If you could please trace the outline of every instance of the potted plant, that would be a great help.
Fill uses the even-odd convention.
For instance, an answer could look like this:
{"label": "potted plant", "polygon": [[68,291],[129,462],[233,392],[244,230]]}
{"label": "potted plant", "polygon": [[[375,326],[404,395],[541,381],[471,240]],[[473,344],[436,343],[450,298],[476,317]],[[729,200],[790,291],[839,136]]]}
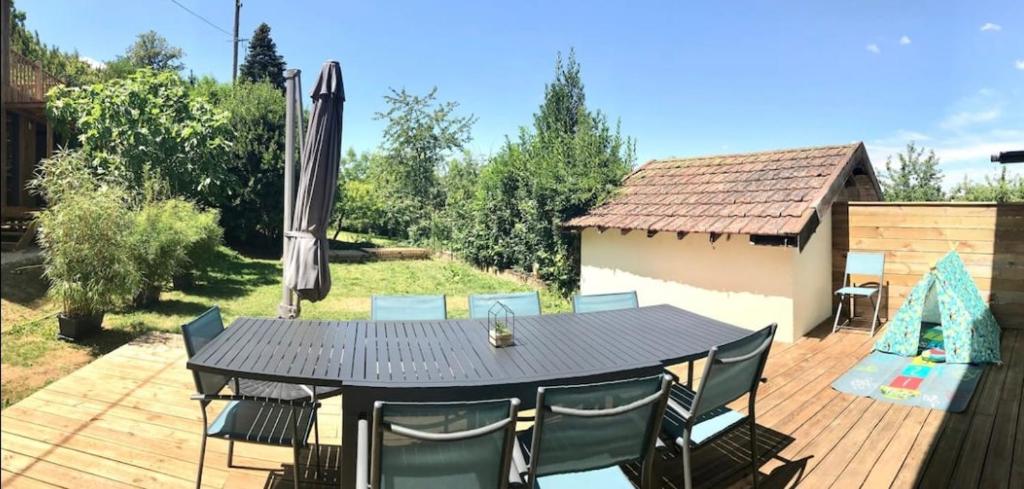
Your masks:
{"label": "potted plant", "polygon": [[200,214],[192,203],[176,198],[164,199],[157,197],[148,197],[141,207],[134,213],[131,240],[132,257],[141,275],[141,283],[133,299],[133,305],[137,307],[148,307],[158,302],[162,291],[165,285],[172,283],[173,277],[184,271],[190,244],[199,238],[193,222]]}
{"label": "potted plant", "polygon": [[39,240],[44,261],[45,275],[50,282],[50,293],[63,305],[58,317],[61,338],[76,341],[86,337],[99,329],[106,312],[122,304],[138,288],[139,276],[129,251],[132,220],[124,192],[115,187],[100,186],[84,181],[79,186],[62,189],[58,198],[37,216],[40,233]]}
{"label": "potted plant", "polygon": [[508,325],[503,321],[500,320],[495,322],[489,333],[489,340],[493,347],[501,348],[512,345],[514,341],[512,332]]}

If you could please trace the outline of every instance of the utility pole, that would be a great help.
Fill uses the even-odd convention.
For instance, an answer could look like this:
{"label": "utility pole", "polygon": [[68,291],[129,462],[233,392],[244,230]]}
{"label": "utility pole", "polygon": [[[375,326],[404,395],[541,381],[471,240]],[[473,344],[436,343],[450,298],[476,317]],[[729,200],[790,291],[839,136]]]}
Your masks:
{"label": "utility pole", "polygon": [[233,50],[233,58],[232,81],[233,85],[236,81],[238,68],[238,52],[240,40],[239,39],[239,21],[241,4],[241,0],[235,0],[235,7],[233,31],[233,38],[232,42]]}

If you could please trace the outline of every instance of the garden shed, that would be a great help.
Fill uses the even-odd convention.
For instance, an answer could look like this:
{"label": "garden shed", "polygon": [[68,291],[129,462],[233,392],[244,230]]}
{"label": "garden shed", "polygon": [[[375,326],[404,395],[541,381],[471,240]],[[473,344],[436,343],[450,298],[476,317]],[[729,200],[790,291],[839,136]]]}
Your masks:
{"label": "garden shed", "polygon": [[619,192],[606,203],[564,224],[581,233],[581,293],[587,294],[636,289],[641,305],[667,303],[752,329],[777,321],[777,339],[793,342],[832,315],[832,204],[841,201],[878,201],[882,193],[863,143],[781,150],[743,154],[652,160],[627,175]]}

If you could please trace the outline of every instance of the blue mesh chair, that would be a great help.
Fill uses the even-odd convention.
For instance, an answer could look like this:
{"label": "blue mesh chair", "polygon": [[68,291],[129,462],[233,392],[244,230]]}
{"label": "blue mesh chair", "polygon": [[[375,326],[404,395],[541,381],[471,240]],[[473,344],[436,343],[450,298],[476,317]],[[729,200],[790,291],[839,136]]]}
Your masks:
{"label": "blue mesh chair", "polygon": [[422,295],[390,296],[374,295],[371,299],[371,320],[442,320],[447,319],[445,295]]}
{"label": "blue mesh chair", "polygon": [[[318,397],[329,393],[321,388],[272,382],[248,381],[217,374],[192,370],[197,393],[191,399],[199,401],[202,411],[204,431],[202,437],[196,484],[197,489],[201,487],[207,437],[228,439],[228,467],[233,466],[233,450],[235,441],[281,446],[293,446],[295,487],[299,488],[299,471],[298,466],[300,449],[308,447],[309,432],[314,432],[315,443],[316,471],[319,477],[320,465],[316,410],[319,406]],[[192,357],[225,330],[219,308],[215,306],[181,328],[188,357]],[[206,407],[215,400],[228,403],[213,421],[209,423]],[[230,385],[233,394],[220,394],[224,387]]]}
{"label": "blue mesh chair", "polygon": [[533,316],[541,314],[541,310],[539,294],[537,291],[530,292],[495,294],[480,294],[470,295],[468,299],[470,316],[472,318],[487,318],[489,310],[494,303],[501,302],[510,309],[517,316]]}
{"label": "blue mesh chair", "polygon": [[521,434],[520,450],[515,453],[513,461],[517,472],[524,476],[527,488],[561,489],[590,487],[630,489],[634,487],[618,465],[638,460],[642,462],[641,487],[646,489],[652,486],[656,445],[672,379],[667,374],[629,380],[585,385],[538,388],[535,423],[532,428]]}
{"label": "blue mesh chair", "polygon": [[638,299],[635,291],[624,292],[582,295],[577,293],[573,298],[573,309],[575,313],[581,313],[603,311],[638,308]]}
{"label": "blue mesh chair", "polygon": [[[751,447],[751,463],[753,470],[753,485],[757,488],[757,442],[755,420],[755,405],[757,388],[762,379],[763,371],[777,327],[773,324],[742,339],[712,348],[709,353],[699,387],[696,392],[681,384],[673,384],[662,427],[662,432],[674,439],[676,445],[681,451],[684,467],[684,489],[692,489],[692,472],[690,453],[746,422],[749,424]],[[727,404],[748,395],[748,411],[745,415],[728,408]]]}
{"label": "blue mesh chair", "polygon": [[[881,253],[873,253],[852,251],[848,253],[844,275],[843,287],[834,292],[840,297],[834,321],[833,332],[850,325],[855,317],[855,309],[854,302],[856,297],[867,297],[874,307],[874,313],[871,323],[871,333],[873,337],[878,320],[879,307],[881,302],[880,294],[883,277],[885,254]],[[840,325],[839,320],[844,303],[848,298],[850,302],[850,311],[848,319],[844,324]],[[867,277],[869,281],[859,284],[852,283],[851,275]]]}
{"label": "blue mesh chair", "polygon": [[374,408],[372,425],[366,420],[359,421],[358,430],[356,485],[357,489],[482,488],[507,488],[511,475],[510,471],[519,399],[476,402],[436,403],[404,403],[376,402]]}

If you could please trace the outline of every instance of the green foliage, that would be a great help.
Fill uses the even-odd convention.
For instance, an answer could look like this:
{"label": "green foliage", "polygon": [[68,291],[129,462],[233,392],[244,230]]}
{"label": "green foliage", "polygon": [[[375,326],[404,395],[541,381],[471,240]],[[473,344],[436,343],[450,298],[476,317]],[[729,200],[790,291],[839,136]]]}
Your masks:
{"label": "green foliage", "polygon": [[386,221],[387,214],[385,201],[377,190],[375,182],[370,179],[371,166],[380,164],[380,154],[366,152],[358,154],[351,148],[341,157],[338,187],[332,217],[332,221],[335,232],[334,239],[338,239],[342,228],[365,233],[380,234],[388,231]]}
{"label": "green foliage", "polygon": [[12,50],[40,64],[43,70],[64,82],[73,86],[96,82],[100,77],[100,72],[81,58],[77,52],[66,52],[61,50],[56,46],[46,45],[40,38],[37,32],[30,32],[26,25],[27,16],[25,12],[17,9],[11,1],[11,32],[10,45]]}
{"label": "green foliage", "polygon": [[[133,219],[128,204],[128,196],[120,187],[105,185],[89,185],[89,177],[83,166],[78,175],[68,176],[80,184],[47,191],[49,195],[59,195],[59,200],[53,202],[36,216],[40,225],[39,241],[46,269],[45,274],[51,283],[51,292],[62,304],[64,312],[70,316],[87,316],[112,310],[125,302],[137,289],[141,277],[129,251],[132,245]],[[70,160],[74,157],[62,156],[57,159]]]}
{"label": "green foliage", "polygon": [[281,239],[283,222],[283,184],[284,162],[285,105],[282,93],[269,83],[241,83],[237,85],[215,85],[201,80],[194,89],[199,93],[206,93],[217,105],[217,109],[229,115],[229,123],[234,133],[232,144],[226,154],[225,171],[235,177],[231,185],[225,187],[214,205],[222,210],[222,218],[227,240],[231,243],[244,243],[261,247],[277,245]]}
{"label": "green foliage", "polygon": [[925,149],[917,147],[914,142],[909,142],[904,153],[897,154],[898,164],[895,168],[891,157],[886,161],[886,170],[881,179],[883,194],[886,201],[940,201],[945,200],[945,195],[941,185],[943,177],[941,171],[938,167],[939,159],[931,149],[925,156]]}
{"label": "green foliage", "polygon": [[563,294],[569,294],[577,287],[579,274],[579,236],[562,230],[561,223],[599,204],[609,196],[632,166],[635,158],[634,141],[622,136],[617,126],[613,131],[602,112],[587,109],[579,65],[571,51],[567,63],[557,58],[554,82],[546,87],[544,102],[534,117],[533,129],[522,128],[517,141],[510,140],[482,171],[473,206],[474,219],[470,228],[453,240],[454,250],[476,264],[536,273]]}
{"label": "green foliage", "polygon": [[261,23],[256,29],[248,44],[248,54],[239,69],[239,76],[241,80],[257,83],[262,82],[268,82],[279,90],[284,91],[284,72],[286,65],[284,58],[277,51],[276,44],[270,36],[271,29],[267,23]]}
{"label": "green foliage", "polygon": [[177,73],[183,69],[184,65],[181,61],[185,54],[182,49],[170,45],[167,39],[152,30],[137,35],[135,42],[126,49],[125,53],[114,60],[115,64],[122,65],[128,70],[133,69],[148,69],[156,71],[169,71]]}
{"label": "green foliage", "polygon": [[386,121],[381,148],[382,157],[379,164],[371,166],[371,176],[388,205],[386,209],[390,234],[415,241],[427,239],[430,235],[432,214],[442,209],[445,198],[439,180],[444,164],[454,151],[462,150],[471,138],[471,128],[476,119],[472,116],[459,116],[455,114],[458,104],[454,102],[436,102],[436,87],[424,96],[413,95],[403,90],[391,90],[391,94],[384,97],[389,109],[377,114],[377,119]]}
{"label": "green foliage", "polygon": [[174,195],[194,195],[206,203],[215,199],[232,176],[226,169],[224,159],[231,135],[228,113],[216,109],[205,99],[191,94],[186,84],[174,72],[159,72],[143,69],[125,79],[114,80],[85,87],[55,87],[48,95],[47,115],[59,128],[74,129],[94,175],[111,175],[124,182],[128,188],[140,189],[147,178],[152,177],[166,181]]}
{"label": "green foliage", "polygon": [[952,200],[983,202],[1024,202],[1024,177],[1008,175],[1008,169],[1004,166],[998,176],[994,177],[986,175],[983,182],[974,182],[965,177],[964,181],[951,193]]}
{"label": "green foliage", "polygon": [[179,199],[146,201],[133,216],[130,248],[126,250],[133,260],[142,280],[140,291],[149,292],[158,291],[183,269],[187,261],[188,246],[194,238],[189,231],[187,223],[196,217],[198,212],[192,204]]}

